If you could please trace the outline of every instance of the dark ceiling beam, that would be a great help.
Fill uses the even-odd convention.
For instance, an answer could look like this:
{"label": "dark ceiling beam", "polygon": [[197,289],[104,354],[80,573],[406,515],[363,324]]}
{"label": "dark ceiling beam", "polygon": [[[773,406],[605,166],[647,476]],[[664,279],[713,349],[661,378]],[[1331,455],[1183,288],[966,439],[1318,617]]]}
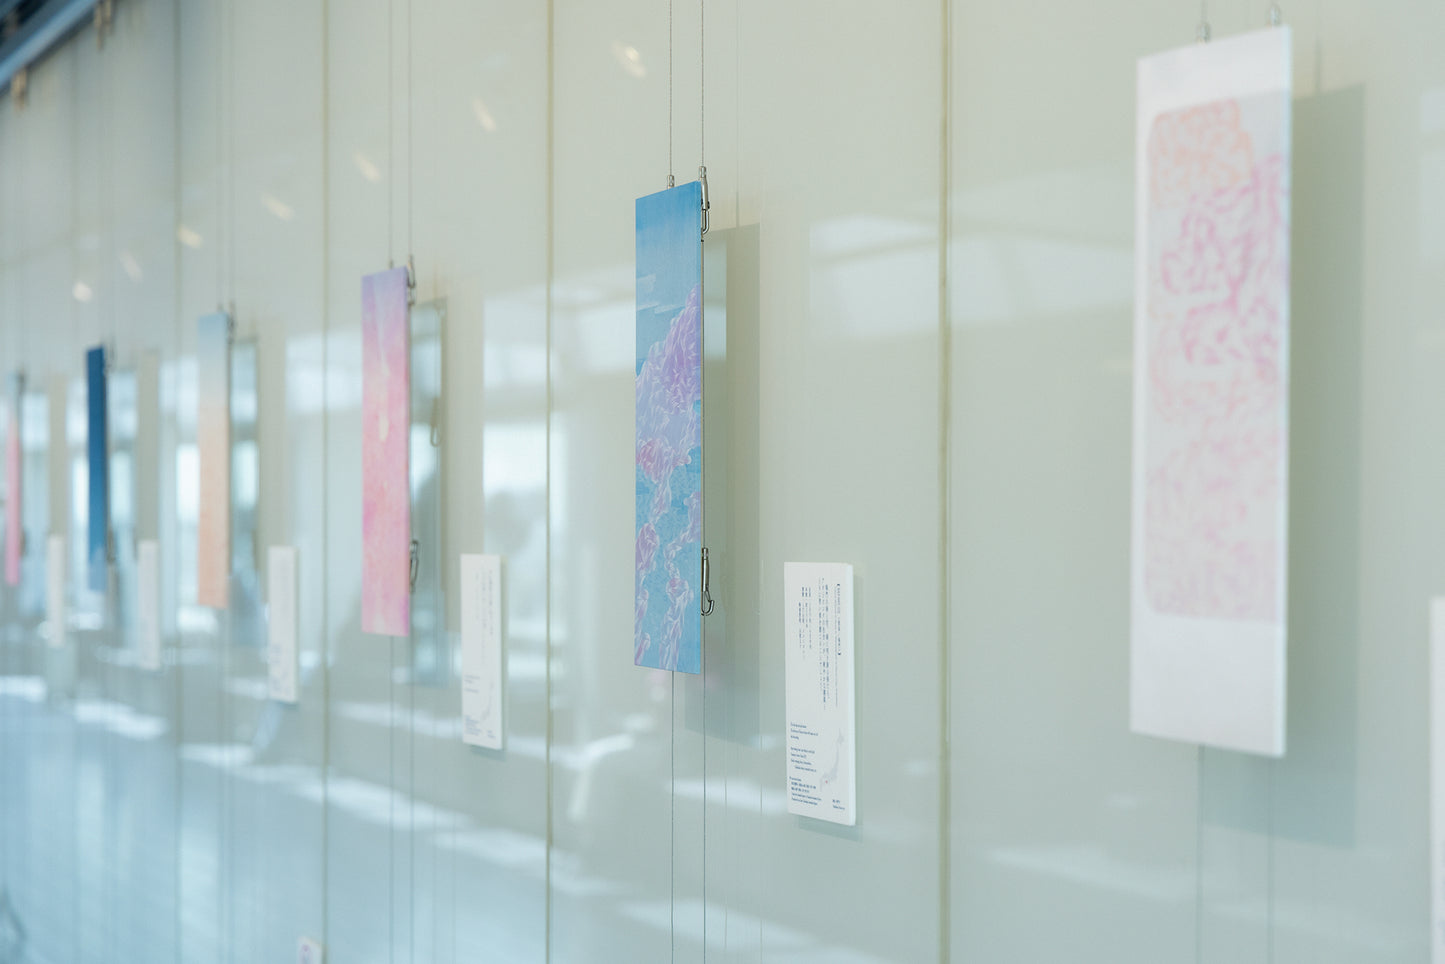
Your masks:
{"label": "dark ceiling beam", "polygon": [[[0,45],[0,89],[7,87],[17,72],[36,62],[54,45],[91,16],[97,0],[50,0],[24,21],[17,32]],[[0,17],[18,5],[19,0],[0,0]]]}

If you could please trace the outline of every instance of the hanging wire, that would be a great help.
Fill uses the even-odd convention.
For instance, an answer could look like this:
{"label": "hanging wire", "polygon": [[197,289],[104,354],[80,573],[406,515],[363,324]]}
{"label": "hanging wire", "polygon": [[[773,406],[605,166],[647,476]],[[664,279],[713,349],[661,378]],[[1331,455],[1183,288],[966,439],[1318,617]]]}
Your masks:
{"label": "hanging wire", "polygon": [[700,94],[700,166],[705,169],[705,70],[705,0],[699,0],[699,7],[700,19],[699,32]]}
{"label": "hanging wire", "polygon": [[407,161],[408,165],[407,206],[407,229],[408,267],[412,265],[413,241],[414,150],[413,125],[414,101],[413,96],[413,67],[414,49],[412,27],[413,0],[407,0],[407,67],[406,85],[407,105]]}
{"label": "hanging wire", "polygon": [[388,62],[387,83],[387,138],[388,158],[387,181],[387,235],[388,269],[394,267],[394,199],[395,175],[394,124],[393,120],[394,100],[394,0],[388,0],[387,8],[388,18],[387,41]]}
{"label": "hanging wire", "polygon": [[1207,4],[1207,0],[1201,0],[1200,7],[1200,19],[1196,28],[1196,38],[1198,42],[1205,43],[1209,42],[1211,38],[1211,27],[1208,19]]}
{"label": "hanging wire", "polygon": [[675,186],[673,159],[673,11],[673,0],[668,0],[668,178],[667,183],[669,188]]}
{"label": "hanging wire", "polygon": [[[702,193],[701,234],[705,236],[710,228],[710,203],[707,172],[705,160],[705,102],[706,98],[705,89],[705,0],[699,0],[699,37],[700,109],[699,126],[700,148],[698,175]],[[712,612],[712,600],[708,592],[703,616]]]}
{"label": "hanging wire", "polygon": [[221,242],[221,226],[224,210],[221,201],[221,188],[223,145],[223,100],[224,85],[223,80],[224,50],[224,19],[218,14],[216,18],[217,69],[216,73],[215,168],[216,185],[215,200],[215,236],[214,240],[216,259],[216,298],[217,312],[221,311],[224,303],[223,281],[224,273],[224,263]]}
{"label": "hanging wire", "polygon": [[230,314],[234,325],[236,312],[236,158],[235,116],[236,90],[235,14],[236,0],[227,3],[227,109],[228,126],[227,137],[228,210],[227,219],[227,248],[229,264],[227,279],[227,290]]}

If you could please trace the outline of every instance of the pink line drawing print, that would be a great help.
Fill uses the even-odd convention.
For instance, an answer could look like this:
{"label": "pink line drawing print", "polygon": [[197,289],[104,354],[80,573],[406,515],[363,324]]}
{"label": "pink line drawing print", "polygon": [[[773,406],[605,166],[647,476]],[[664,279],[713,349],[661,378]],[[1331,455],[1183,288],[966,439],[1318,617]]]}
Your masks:
{"label": "pink line drawing print", "polygon": [[1280,617],[1282,536],[1287,433],[1288,179],[1284,103],[1277,93],[1237,100],[1230,98],[1161,115],[1154,122],[1147,147],[1150,184],[1148,223],[1148,307],[1144,580],[1150,606],[1162,614],[1230,620],[1273,621]]}

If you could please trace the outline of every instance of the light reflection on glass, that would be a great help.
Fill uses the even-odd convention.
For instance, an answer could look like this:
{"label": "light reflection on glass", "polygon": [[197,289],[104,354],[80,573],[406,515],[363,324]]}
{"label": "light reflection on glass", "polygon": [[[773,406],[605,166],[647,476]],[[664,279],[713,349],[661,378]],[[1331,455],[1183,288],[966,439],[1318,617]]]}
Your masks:
{"label": "light reflection on glass", "polygon": [[643,79],[647,73],[647,68],[643,63],[638,48],[625,44],[620,41],[614,41],[611,46],[614,57],[625,72],[630,76],[637,79]]}

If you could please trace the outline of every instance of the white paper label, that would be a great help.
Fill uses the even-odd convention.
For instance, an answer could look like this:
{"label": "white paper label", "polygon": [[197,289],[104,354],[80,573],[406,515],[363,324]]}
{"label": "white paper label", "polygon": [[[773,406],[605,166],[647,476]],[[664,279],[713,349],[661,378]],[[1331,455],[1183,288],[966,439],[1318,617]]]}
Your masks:
{"label": "white paper label", "polygon": [[851,826],[856,824],[853,569],[849,564],[784,563],[784,621],[788,812]]}
{"label": "white paper label", "polygon": [[501,586],[501,559],[495,555],[464,554],[460,558],[463,740],[467,744],[501,750],[504,744],[502,705]]}
{"label": "white paper label", "polygon": [[153,540],[143,540],[137,543],[136,566],[137,601],[136,608],[136,627],[139,665],[142,669],[154,671],[162,667],[162,651],[159,618],[160,613],[159,588],[159,544]]}
{"label": "white paper label", "polygon": [[1445,964],[1445,598],[1436,598],[1431,601],[1430,616],[1430,832],[1431,845],[1429,865],[1431,880],[1431,959],[1434,964]]}
{"label": "white paper label", "polygon": [[297,641],[298,634],[297,589],[297,553],[294,547],[272,546],[268,554],[268,687],[270,699],[292,704],[298,702],[299,659]]}
{"label": "white paper label", "polygon": [[65,644],[67,615],[66,608],[66,541],[63,535],[50,535],[47,544],[47,616],[49,633],[48,640],[50,646],[58,648]]}
{"label": "white paper label", "polygon": [[323,964],[324,951],[320,942],[312,938],[304,937],[298,941],[297,958],[298,964]]}

